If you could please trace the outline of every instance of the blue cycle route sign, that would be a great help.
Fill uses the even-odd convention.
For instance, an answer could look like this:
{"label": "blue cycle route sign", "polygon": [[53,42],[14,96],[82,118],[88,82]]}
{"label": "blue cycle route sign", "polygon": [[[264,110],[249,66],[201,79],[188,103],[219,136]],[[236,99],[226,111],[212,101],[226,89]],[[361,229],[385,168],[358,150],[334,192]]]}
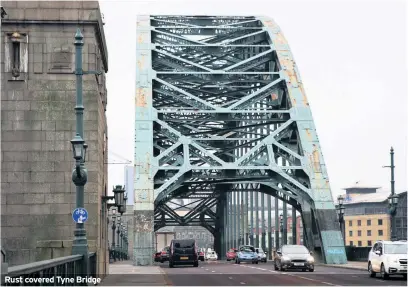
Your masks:
{"label": "blue cycle route sign", "polygon": [[84,223],[88,218],[88,213],[86,209],[84,208],[77,208],[73,211],[72,216],[73,220],[77,223]]}

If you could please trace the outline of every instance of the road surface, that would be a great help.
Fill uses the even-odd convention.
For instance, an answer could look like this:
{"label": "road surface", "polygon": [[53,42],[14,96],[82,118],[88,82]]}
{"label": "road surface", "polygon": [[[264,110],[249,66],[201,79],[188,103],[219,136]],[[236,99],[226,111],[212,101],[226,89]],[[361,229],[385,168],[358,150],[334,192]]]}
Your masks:
{"label": "road surface", "polygon": [[392,277],[386,281],[379,278],[370,278],[366,271],[332,267],[316,266],[314,272],[303,272],[299,270],[281,272],[275,271],[272,262],[255,264],[236,264],[224,261],[218,261],[214,262],[200,262],[199,268],[178,266],[174,268],[169,268],[167,262],[159,265],[166,274],[166,280],[169,285],[178,286],[243,286],[247,285],[258,286],[357,286],[407,286],[407,281],[400,277]]}

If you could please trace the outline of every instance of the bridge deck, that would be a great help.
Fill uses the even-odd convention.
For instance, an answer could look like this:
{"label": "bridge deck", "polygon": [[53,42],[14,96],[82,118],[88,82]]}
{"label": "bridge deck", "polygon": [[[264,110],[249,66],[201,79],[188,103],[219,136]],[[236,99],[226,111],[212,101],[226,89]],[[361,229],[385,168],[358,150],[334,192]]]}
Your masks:
{"label": "bridge deck", "polygon": [[133,266],[132,261],[122,261],[113,263],[109,265],[109,273],[101,283],[100,286],[133,286],[137,285],[150,286],[159,286],[170,285],[167,280],[166,273],[158,266]]}

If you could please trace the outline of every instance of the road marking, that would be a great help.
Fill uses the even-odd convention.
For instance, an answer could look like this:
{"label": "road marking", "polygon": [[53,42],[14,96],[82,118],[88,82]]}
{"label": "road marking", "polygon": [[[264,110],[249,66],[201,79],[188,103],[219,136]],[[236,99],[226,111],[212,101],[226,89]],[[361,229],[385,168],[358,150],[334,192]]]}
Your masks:
{"label": "road marking", "polygon": [[231,277],[227,277],[232,280],[234,278]]}
{"label": "road marking", "polygon": [[357,278],[357,276],[353,276],[353,275],[350,277]]}
{"label": "road marking", "polygon": [[245,283],[244,282],[240,282],[241,285],[245,285]]}
{"label": "road marking", "polygon": [[207,271],[209,271],[209,269],[204,269]]}
{"label": "road marking", "polygon": [[321,283],[333,286],[337,286],[336,285],[331,283],[325,282],[321,282]]}
{"label": "road marking", "polygon": [[211,272],[216,272],[214,270]]}
{"label": "road marking", "polygon": [[378,281],[383,282],[387,282],[386,281],[378,279],[377,280]]}

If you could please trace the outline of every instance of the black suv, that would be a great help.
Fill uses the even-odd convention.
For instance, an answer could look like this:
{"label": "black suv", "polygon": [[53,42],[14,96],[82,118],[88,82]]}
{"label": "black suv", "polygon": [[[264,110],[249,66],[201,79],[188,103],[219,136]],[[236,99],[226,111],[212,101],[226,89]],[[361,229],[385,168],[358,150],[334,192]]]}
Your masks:
{"label": "black suv", "polygon": [[195,240],[191,239],[183,239],[179,240],[174,238],[171,242],[170,246],[169,263],[169,267],[172,268],[176,265],[193,265],[194,267],[198,267],[198,257],[196,244]]}

